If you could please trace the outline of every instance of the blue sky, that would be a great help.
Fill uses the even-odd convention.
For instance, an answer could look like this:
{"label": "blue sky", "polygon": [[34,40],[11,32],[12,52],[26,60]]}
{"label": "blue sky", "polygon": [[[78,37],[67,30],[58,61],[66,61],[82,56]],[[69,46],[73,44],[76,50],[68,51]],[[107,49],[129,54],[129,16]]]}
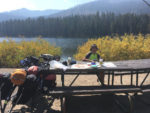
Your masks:
{"label": "blue sky", "polygon": [[0,0],[0,12],[15,10],[16,9],[25,8],[33,10],[38,10],[53,9],[66,9],[76,6],[76,5],[85,3],[90,2],[95,0]]}

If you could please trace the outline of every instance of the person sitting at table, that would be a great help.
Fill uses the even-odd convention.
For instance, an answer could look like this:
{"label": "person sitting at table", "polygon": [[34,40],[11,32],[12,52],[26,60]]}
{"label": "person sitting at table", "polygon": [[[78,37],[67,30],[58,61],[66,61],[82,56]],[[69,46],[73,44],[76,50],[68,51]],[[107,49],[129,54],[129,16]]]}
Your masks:
{"label": "person sitting at table", "polygon": [[[100,57],[101,58],[99,54],[97,53],[98,49],[97,45],[95,44],[93,44],[90,49],[90,51],[85,57],[83,60],[84,61],[91,62],[95,61],[93,62],[98,61],[99,61]],[[104,72],[100,72],[99,75],[99,76],[101,80],[102,84],[104,84]]]}

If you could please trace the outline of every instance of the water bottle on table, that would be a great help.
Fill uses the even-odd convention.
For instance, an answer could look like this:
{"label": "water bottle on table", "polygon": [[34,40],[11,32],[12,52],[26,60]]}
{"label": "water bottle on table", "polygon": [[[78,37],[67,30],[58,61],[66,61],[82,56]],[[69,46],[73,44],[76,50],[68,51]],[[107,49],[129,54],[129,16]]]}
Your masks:
{"label": "water bottle on table", "polygon": [[71,64],[72,58],[70,57],[68,57],[68,63],[67,61],[69,67]]}
{"label": "water bottle on table", "polygon": [[99,61],[100,66],[102,66],[103,62],[103,59],[100,58]]}

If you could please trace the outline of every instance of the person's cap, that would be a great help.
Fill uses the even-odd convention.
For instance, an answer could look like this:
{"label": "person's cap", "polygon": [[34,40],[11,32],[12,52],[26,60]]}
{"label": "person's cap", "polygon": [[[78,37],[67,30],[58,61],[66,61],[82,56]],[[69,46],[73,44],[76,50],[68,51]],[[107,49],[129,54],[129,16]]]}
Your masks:
{"label": "person's cap", "polygon": [[94,48],[96,48],[98,51],[98,48],[96,44],[93,44],[90,49],[90,51]]}

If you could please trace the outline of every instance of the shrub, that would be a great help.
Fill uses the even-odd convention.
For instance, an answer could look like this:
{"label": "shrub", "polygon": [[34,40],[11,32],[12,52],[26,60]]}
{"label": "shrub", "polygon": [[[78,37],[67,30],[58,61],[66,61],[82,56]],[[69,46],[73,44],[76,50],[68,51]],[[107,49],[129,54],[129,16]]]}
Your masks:
{"label": "shrub", "polygon": [[61,53],[61,49],[52,45],[48,42],[44,40],[39,38],[34,41],[22,41],[18,43],[10,39],[7,41],[0,42],[0,67],[19,67],[20,65],[20,60],[21,60],[28,56],[40,56],[40,54],[46,54],[44,53],[55,55],[60,55]]}
{"label": "shrub", "polygon": [[75,59],[80,60],[82,60],[87,53],[88,53],[90,48],[92,44],[97,44],[98,48],[99,48],[98,52],[103,59],[107,61],[125,60],[136,59],[141,59],[150,58],[150,35],[142,36],[144,35],[140,34],[137,36],[132,35],[128,35],[124,34],[126,35],[120,37],[118,36],[113,37],[113,38],[108,36],[96,39],[90,39],[84,44],[83,45],[78,47],[77,53],[74,55]]}

